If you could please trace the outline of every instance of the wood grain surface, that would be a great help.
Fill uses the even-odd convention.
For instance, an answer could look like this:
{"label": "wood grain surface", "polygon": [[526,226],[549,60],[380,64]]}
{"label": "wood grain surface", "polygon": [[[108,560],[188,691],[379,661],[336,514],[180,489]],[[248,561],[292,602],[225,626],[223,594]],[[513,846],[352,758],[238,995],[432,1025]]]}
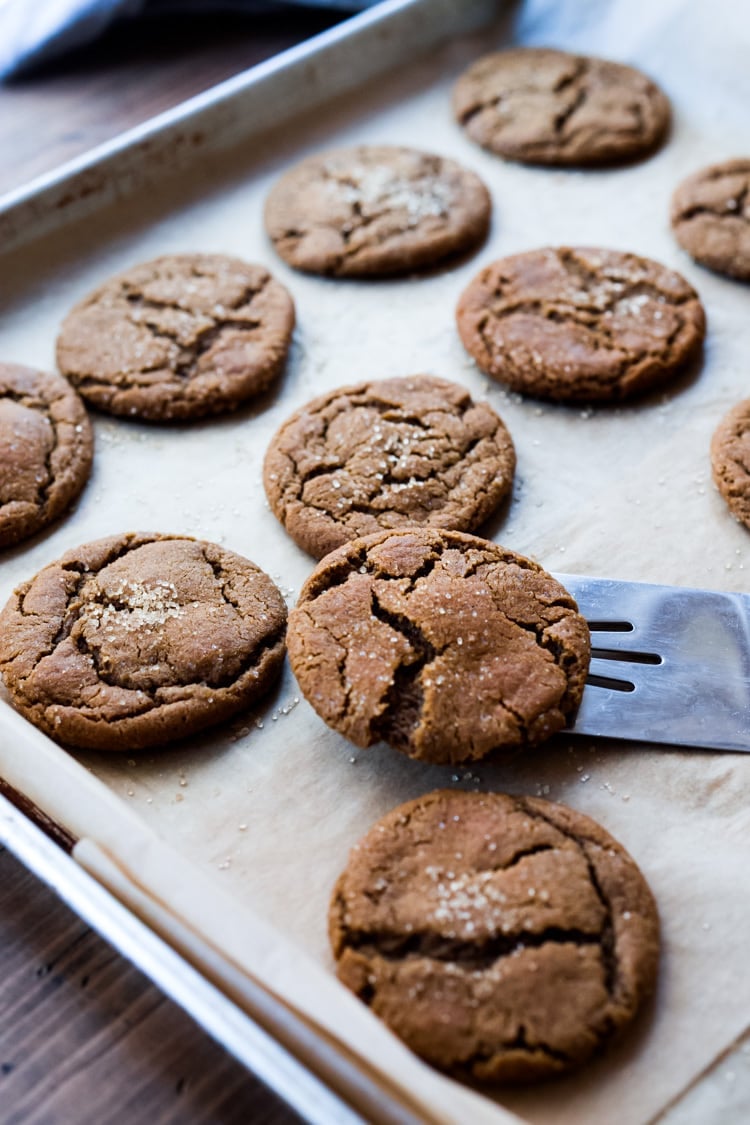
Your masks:
{"label": "wood grain surface", "polygon": [[[189,1018],[74,915],[7,852],[0,849],[0,1125],[204,1125],[292,1125],[300,1119],[210,1039]],[[332,15],[319,13],[262,20],[228,16],[119,25],[97,44],[0,89],[0,194],[19,186],[132,126],[331,25]]]}
{"label": "wood grain surface", "polygon": [[150,20],[120,23],[99,42],[32,73],[0,86],[0,195],[22,185],[129,128],[319,32],[337,21],[330,13],[311,12],[280,17],[252,18],[228,15]]}
{"label": "wood grain surface", "polygon": [[211,1123],[215,1125],[291,1125],[301,1120],[199,1029],[183,1011],[166,998],[30,874],[5,850],[0,848],[0,1121],[5,1125],[58,1125],[105,1125]]}

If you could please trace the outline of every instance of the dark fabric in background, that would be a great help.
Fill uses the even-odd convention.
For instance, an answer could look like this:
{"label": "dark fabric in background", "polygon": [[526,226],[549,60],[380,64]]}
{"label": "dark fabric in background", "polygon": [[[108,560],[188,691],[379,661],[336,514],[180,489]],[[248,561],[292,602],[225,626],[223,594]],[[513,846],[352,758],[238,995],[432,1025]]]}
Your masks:
{"label": "dark fabric in background", "polygon": [[230,13],[247,16],[292,15],[294,10],[329,9],[333,12],[351,13],[373,6],[379,0],[6,0],[0,6],[0,82],[24,74],[56,57],[95,40],[117,21],[143,21],[146,26],[149,18],[178,20],[186,16],[219,16]]}

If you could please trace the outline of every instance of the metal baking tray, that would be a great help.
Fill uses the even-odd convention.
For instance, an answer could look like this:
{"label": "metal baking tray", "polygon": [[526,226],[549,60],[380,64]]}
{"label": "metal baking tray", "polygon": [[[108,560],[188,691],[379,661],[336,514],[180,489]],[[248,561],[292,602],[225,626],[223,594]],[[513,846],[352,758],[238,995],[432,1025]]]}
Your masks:
{"label": "metal baking tray", "polygon": [[[188,171],[325,103],[421,55],[450,36],[482,26],[496,16],[500,0],[384,0],[375,7],[200,94],[0,198],[0,255],[20,248],[177,173]],[[365,1120],[234,1001],[70,857],[73,840],[65,829],[0,777],[0,843],[198,1022],[211,1036],[313,1125],[357,1125]],[[378,1089],[375,1111],[393,1121],[415,1121],[396,1103],[389,1107]]]}
{"label": "metal baking tray", "polygon": [[[518,444],[519,474],[512,504],[489,533],[522,553],[538,553],[548,569],[708,587],[742,588],[743,536],[708,489],[700,456],[715,412],[744,386],[745,353],[736,328],[747,320],[743,288],[706,275],[678,256],[662,216],[664,187],[716,154],[717,136],[730,145],[738,132],[704,129],[698,114],[681,113],[670,145],[644,166],[582,175],[507,165],[470,145],[450,118],[449,82],[469,60],[508,36],[501,0],[390,0],[180,106],[0,201],[0,342],[4,359],[51,368],[55,329],[66,309],[108,275],[136,261],[182,249],[232,252],[267,264],[296,298],[300,326],[281,388],[237,414],[191,427],[148,427],[97,416],[95,473],[74,513],[3,559],[0,597],[69,547],[127,527],[182,532],[225,543],[268,569],[291,600],[312,566],[266,510],[258,473],[268,436],[289,412],[322,390],[361,379],[427,370],[460,382],[498,407]],[[321,905],[350,844],[375,814],[451,779],[437,768],[420,768],[379,747],[361,755],[317,721],[299,696],[288,668],[278,691],[249,719],[206,735],[188,748],[168,748],[136,767],[85,754],[76,757],[111,788],[114,800],[163,830],[188,864],[210,866],[212,878],[274,913],[277,897],[305,896],[287,936],[294,942],[322,941]],[[488,258],[552,240],[621,246],[675,265],[701,290],[714,326],[703,377],[689,372],[678,389],[630,411],[573,412],[523,401],[492,386],[467,362],[453,327],[453,306],[462,286]],[[297,276],[276,259],[262,232],[260,212],[268,184],[297,157],[323,146],[361,140],[409,144],[458,158],[484,176],[496,201],[488,245],[467,262],[418,280],[360,284]],[[0,839],[230,1050],[312,1122],[413,1121],[421,1116],[351,1063],[337,1069],[302,1019],[279,1044],[273,1010],[236,1001],[240,986],[225,966],[165,933],[95,879],[40,827],[52,811],[20,777],[20,721],[0,698],[0,772],[14,791],[0,805]],[[672,932],[676,897],[692,895],[706,929],[743,926],[737,854],[710,819],[711,803],[740,764],[608,747],[600,742],[539,755],[508,777],[491,765],[474,767],[486,784],[561,799],[599,818],[645,865]],[[703,1030],[680,1050],[680,1074],[659,1110],[742,1032],[742,981],[722,993],[724,1027],[706,1056],[711,1007],[689,1008],[689,1025]],[[246,831],[228,863],[225,821],[238,824],[245,803],[280,820],[278,841]],[[602,1085],[600,1106],[621,1105],[639,1061],[635,1055]],[[690,992],[689,962],[672,960],[665,982],[675,1003]],[[578,1123],[581,1092],[567,1087],[554,1108],[556,1121]],[[333,845],[314,817],[316,805],[346,819]],[[301,796],[294,788],[304,748],[320,770]],[[690,826],[657,798],[669,783],[691,814]],[[298,838],[307,862],[287,879],[284,868]],[[705,548],[689,529],[710,525],[712,573]],[[706,958],[712,935],[699,928],[691,936]],[[513,1108],[535,1119],[534,1106],[516,1101]],[[703,852],[712,854],[711,870],[700,875]],[[190,831],[200,805],[201,831]]]}
{"label": "metal baking tray", "polygon": [[317,1125],[359,1125],[364,1119],[352,1110],[321,1081],[183,957],[70,857],[66,844],[73,842],[41,811],[8,786],[0,787],[0,843],[52,890],[87,923],[188,1013],[205,1031],[274,1090],[306,1120]]}

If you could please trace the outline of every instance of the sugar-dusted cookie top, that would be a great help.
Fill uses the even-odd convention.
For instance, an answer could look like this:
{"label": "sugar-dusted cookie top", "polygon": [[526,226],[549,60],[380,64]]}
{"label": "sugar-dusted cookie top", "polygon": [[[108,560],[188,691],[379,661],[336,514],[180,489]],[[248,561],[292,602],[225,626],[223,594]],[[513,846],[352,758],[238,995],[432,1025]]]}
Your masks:
{"label": "sugar-dusted cookie top", "polygon": [[588,627],[567,591],[537,564],[494,543],[459,532],[422,528],[379,533],[350,542],[325,557],[308,579],[290,616],[288,643],[291,664],[304,695],[323,720],[360,747],[383,740],[415,759],[439,763],[479,760],[494,751],[523,749],[546,739],[573,719],[583,691],[590,653]]}
{"label": "sugar-dusted cookie top", "polygon": [[413,375],[343,387],[316,398],[291,416],[273,437],[264,462],[264,484],[272,509],[298,544],[317,558],[352,539],[381,530],[416,525],[471,531],[479,527],[510,493],[516,458],[511,438],[499,415],[485,402],[474,402],[465,388],[433,376]]}
{"label": "sugar-dusted cookie top", "polygon": [[699,352],[705,331],[705,314],[697,293],[681,275],[645,257],[608,249],[559,247],[534,250],[504,258],[485,267],[466,288],[457,305],[457,327],[465,347],[486,373],[520,393],[564,402],[616,402],[667,383]]}
{"label": "sugar-dusted cookie top", "polygon": [[278,253],[295,269],[343,277],[368,277],[402,274],[433,265],[449,256],[473,249],[484,239],[489,226],[491,203],[488,191],[477,175],[450,159],[408,148],[379,145],[338,149],[308,157],[285,174],[272,188],[265,206],[266,229]]}
{"label": "sugar-dusted cookie top", "polygon": [[18,588],[0,614],[0,669],[15,706],[38,727],[64,744],[110,751],[125,751],[161,745],[227,719],[260,698],[280,673],[285,649],[286,606],[272,580],[252,562],[215,544],[178,536],[127,533],[74,548]]}
{"label": "sugar-dusted cookie top", "polygon": [[339,978],[425,1060],[458,1076],[497,1082],[529,1081],[571,1070],[603,1047],[616,1031],[630,1021],[655,984],[659,950],[659,925],[654,899],[643,876],[627,852],[596,822],[569,807],[535,798],[442,789],[400,806],[377,822],[354,849],[334,891],[329,912],[329,932]]}

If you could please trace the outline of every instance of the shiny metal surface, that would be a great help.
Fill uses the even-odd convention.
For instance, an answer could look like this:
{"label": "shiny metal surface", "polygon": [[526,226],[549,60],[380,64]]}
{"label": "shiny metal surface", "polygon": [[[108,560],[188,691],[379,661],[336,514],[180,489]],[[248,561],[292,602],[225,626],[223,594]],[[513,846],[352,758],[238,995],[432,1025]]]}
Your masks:
{"label": "shiny metal surface", "polygon": [[0,249],[2,253],[53,231],[148,186],[158,185],[177,172],[183,172],[238,144],[249,142],[335,97],[347,94],[398,65],[410,64],[442,41],[485,25],[498,15],[505,0],[384,0],[320,34],[214,86],[179,105],[127,131],[24,186],[0,196]]}
{"label": "shiny metal surface", "polygon": [[364,1125],[362,1119],[223,993],[200,974],[189,963],[120,902],[6,798],[0,795],[0,843],[61,897],[79,915],[196,1020],[220,1044],[280,1094],[305,1120],[322,1125]]}
{"label": "shiny metal surface", "polygon": [[750,752],[750,595],[655,585],[567,575],[555,575],[577,599],[580,611],[588,620],[592,635],[592,657],[589,678],[572,733],[708,749]]}

